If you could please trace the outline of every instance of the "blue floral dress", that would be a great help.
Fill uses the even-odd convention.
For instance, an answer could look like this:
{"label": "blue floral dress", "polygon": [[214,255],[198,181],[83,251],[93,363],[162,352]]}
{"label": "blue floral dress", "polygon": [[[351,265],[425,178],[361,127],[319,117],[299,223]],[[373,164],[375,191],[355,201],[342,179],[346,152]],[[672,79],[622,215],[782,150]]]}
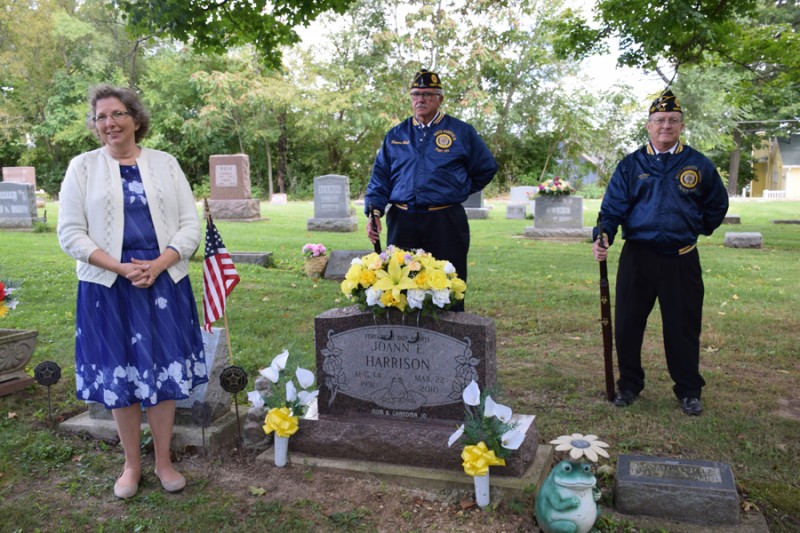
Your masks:
{"label": "blue floral dress", "polygon": [[[77,300],[76,341],[76,375],[77,397],[82,400],[101,403],[111,410],[139,403],[146,408],[163,401],[186,399],[193,388],[208,381],[203,345],[196,305],[188,275],[176,284],[165,270],[150,288],[136,288],[125,277],[118,277],[111,287],[83,281],[79,282]],[[160,254],[155,233],[138,167],[121,165],[125,217],[123,241],[122,262],[130,262],[132,258],[148,260],[157,258]]]}

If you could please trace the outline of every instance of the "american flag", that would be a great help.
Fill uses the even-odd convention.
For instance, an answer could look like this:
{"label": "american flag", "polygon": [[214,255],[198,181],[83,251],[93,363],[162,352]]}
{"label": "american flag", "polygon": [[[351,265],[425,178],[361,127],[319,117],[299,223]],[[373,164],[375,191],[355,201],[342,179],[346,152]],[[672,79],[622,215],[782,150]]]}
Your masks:
{"label": "american flag", "polygon": [[210,331],[213,323],[225,314],[226,299],[240,279],[235,266],[209,214],[208,218],[205,244],[204,279],[204,329]]}

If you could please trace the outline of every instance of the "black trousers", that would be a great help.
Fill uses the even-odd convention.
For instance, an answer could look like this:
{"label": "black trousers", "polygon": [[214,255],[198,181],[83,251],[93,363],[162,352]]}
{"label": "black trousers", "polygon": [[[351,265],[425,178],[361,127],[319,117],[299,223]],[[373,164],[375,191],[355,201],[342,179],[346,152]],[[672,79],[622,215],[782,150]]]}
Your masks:
{"label": "black trousers", "polygon": [[[467,258],[470,242],[469,224],[465,209],[461,204],[455,204],[447,208],[433,211],[409,211],[394,206],[386,213],[387,231],[387,243],[406,250],[421,248],[430,253],[438,260],[447,260],[454,266],[459,278],[467,282]],[[452,311],[464,311],[463,301],[453,306]]]}
{"label": "black trousers", "polygon": [[674,383],[673,390],[677,397],[700,397],[705,382],[699,371],[700,338],[704,292],[701,268],[697,248],[683,255],[671,256],[660,255],[641,244],[626,242],[620,256],[616,287],[615,336],[620,377],[617,383],[620,389],[638,393],[645,387],[645,374],[641,362],[641,349],[647,320],[657,297],[660,307],[663,327],[664,347],[668,370]]}

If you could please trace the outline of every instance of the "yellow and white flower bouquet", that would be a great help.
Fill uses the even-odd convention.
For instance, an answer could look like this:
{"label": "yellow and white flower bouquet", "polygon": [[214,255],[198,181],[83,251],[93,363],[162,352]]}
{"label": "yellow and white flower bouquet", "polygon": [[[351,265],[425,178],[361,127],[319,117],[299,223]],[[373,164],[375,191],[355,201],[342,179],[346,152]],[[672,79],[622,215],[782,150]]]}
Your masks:
{"label": "yellow and white flower bouquet", "polygon": [[437,259],[422,249],[407,251],[390,245],[383,253],[372,253],[353,260],[344,280],[341,284],[341,290],[346,297],[361,306],[362,310],[370,310],[377,315],[383,314],[388,308],[395,308],[407,314],[417,312],[435,316],[437,312],[450,309],[456,302],[463,300],[466,289],[466,283],[458,277],[458,273],[450,262]]}

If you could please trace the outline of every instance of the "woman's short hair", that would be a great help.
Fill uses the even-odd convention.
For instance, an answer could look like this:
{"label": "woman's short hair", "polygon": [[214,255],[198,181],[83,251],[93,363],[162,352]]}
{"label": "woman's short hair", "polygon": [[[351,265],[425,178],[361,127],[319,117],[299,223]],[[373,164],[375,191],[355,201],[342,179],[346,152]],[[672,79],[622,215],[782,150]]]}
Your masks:
{"label": "woman's short hair", "polygon": [[120,100],[126,108],[134,122],[140,126],[135,133],[135,142],[140,142],[146,135],[149,129],[150,117],[149,113],[143,104],[138,94],[132,89],[124,87],[119,87],[108,84],[100,84],[90,89],[89,94],[89,103],[90,109],[87,119],[87,126],[99,137],[95,121],[96,101],[107,98],[114,97]]}

